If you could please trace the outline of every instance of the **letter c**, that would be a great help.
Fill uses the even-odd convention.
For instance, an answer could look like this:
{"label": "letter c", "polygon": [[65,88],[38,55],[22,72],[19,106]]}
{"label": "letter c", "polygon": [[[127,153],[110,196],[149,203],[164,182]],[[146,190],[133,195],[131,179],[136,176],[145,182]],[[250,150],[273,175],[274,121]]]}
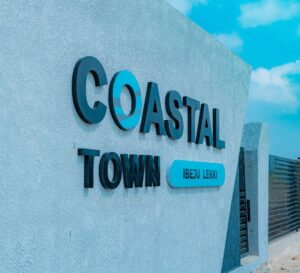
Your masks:
{"label": "letter c", "polygon": [[91,124],[95,124],[101,122],[105,116],[107,107],[99,101],[95,101],[93,108],[90,107],[87,101],[86,92],[86,81],[89,72],[93,75],[95,82],[95,86],[99,87],[107,84],[107,79],[105,71],[102,65],[96,58],[90,56],[86,56],[88,57],[81,58],[76,64],[74,68],[72,82],[72,90],[73,102],[76,110],[78,114],[84,122]]}

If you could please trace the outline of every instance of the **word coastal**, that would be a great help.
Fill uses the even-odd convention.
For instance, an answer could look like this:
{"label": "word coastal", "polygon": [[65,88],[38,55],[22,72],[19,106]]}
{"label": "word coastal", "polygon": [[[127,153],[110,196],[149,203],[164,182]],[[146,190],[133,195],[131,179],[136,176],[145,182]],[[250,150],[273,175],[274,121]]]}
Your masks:
{"label": "word coastal", "polygon": [[[208,146],[212,146],[219,149],[225,149],[225,141],[220,139],[220,126],[219,109],[215,108],[212,111],[212,122],[208,105],[188,96],[181,96],[179,92],[174,90],[167,92],[164,103],[168,119],[164,119],[160,95],[158,85],[151,81],[147,85],[145,100],[143,105],[142,97],[139,83],[133,74],[127,70],[123,70],[114,75],[109,85],[108,102],[110,111],[116,125],[123,130],[131,130],[137,126],[141,122],[139,131],[142,133],[150,133],[151,124],[155,126],[157,135],[166,135],[173,140],[182,138],[184,130],[184,121],[181,111],[183,107],[187,107],[187,136],[188,142],[199,144],[203,144],[204,140]],[[86,85],[87,78],[90,73],[94,78],[96,87],[104,86],[108,84],[106,73],[102,65],[96,58],[88,56],[81,59],[76,64],[73,72],[72,87],[73,102],[77,112],[83,121],[89,124],[93,124],[100,123],[104,118],[107,111],[107,106],[102,102],[96,101],[91,108],[87,102]],[[131,110],[128,115],[124,111],[121,104],[121,94],[125,87],[128,89],[131,99]],[[196,118],[197,113],[198,119]]]}

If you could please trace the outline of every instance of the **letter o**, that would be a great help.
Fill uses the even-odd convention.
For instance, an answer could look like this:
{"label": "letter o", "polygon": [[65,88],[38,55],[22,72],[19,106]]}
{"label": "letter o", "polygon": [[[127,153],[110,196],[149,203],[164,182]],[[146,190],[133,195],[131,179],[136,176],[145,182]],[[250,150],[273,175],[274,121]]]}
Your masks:
{"label": "letter o", "polygon": [[[118,187],[120,183],[122,176],[121,161],[118,155],[118,154],[112,152],[110,153],[105,153],[101,158],[99,165],[99,175],[100,181],[103,187],[107,189],[114,189]],[[108,172],[108,166],[110,161],[112,161],[113,165],[114,173],[112,180],[109,179]]]}
{"label": "letter o", "polygon": [[[109,104],[111,113],[114,120],[118,127],[123,130],[129,130],[134,128],[139,122],[141,116],[142,108],[142,99],[139,85],[134,75],[130,71],[124,70],[115,74],[110,84],[109,91]],[[131,108],[129,115],[126,115],[123,110],[121,104],[121,94],[124,87],[128,89],[130,93],[132,103]]]}

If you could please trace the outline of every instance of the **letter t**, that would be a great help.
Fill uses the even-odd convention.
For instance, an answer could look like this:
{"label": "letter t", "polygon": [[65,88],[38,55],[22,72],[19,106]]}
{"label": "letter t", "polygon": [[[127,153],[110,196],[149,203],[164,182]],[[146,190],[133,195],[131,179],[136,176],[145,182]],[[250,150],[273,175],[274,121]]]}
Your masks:
{"label": "letter t", "polygon": [[84,188],[93,188],[94,184],[93,174],[94,172],[94,157],[96,156],[100,156],[100,152],[99,150],[85,149],[78,149],[78,155],[80,156],[84,156]]}

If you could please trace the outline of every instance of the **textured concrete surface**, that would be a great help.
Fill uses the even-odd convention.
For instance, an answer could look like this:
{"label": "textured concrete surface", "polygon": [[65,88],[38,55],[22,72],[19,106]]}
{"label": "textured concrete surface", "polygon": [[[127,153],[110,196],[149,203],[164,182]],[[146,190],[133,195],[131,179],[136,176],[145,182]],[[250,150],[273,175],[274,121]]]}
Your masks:
{"label": "textured concrete surface", "polygon": [[265,124],[257,123],[249,123],[244,126],[242,144],[245,150],[245,171],[246,195],[251,204],[250,208],[251,220],[248,225],[249,256],[242,260],[242,266],[233,272],[236,273],[249,273],[254,271],[258,268],[267,263],[268,259],[268,203],[269,181],[268,173],[269,167],[269,145],[268,130]]}
{"label": "textured concrete surface", "polygon": [[245,147],[245,170],[247,194],[247,199],[249,199],[251,203],[251,220],[248,226],[250,231],[249,236],[249,253],[252,255],[258,255],[267,262],[268,244],[268,229],[269,183],[269,146],[268,131],[266,126],[259,123],[250,123],[245,125],[243,135],[242,146]]}
{"label": "textured concrete surface", "polygon": [[[250,71],[249,67],[208,34],[161,0],[122,0],[36,1],[7,1],[1,1],[0,16],[1,45],[0,50],[0,151],[0,216],[0,272],[6,273],[27,272],[59,273],[72,272],[114,272],[146,273],[151,272],[186,272],[219,273],[221,269],[231,200],[242,131]],[[158,82],[162,99],[168,90],[176,89],[183,95],[189,95],[220,109],[221,118],[221,138],[226,139],[226,149],[221,151],[204,145],[198,146],[187,144],[186,135],[178,141],[156,136],[153,130],[147,135],[138,134],[138,128],[129,132],[123,132],[115,126],[109,112],[101,124],[88,126],[80,120],[73,106],[71,94],[71,80],[73,68],[78,59],[87,55],[93,55],[102,62],[110,80],[115,72],[125,68],[132,71],[139,81],[144,99],[147,81]],[[122,186],[114,191],[104,190],[96,178],[94,190],[83,190],[83,159],[77,156],[77,148],[95,148],[105,152],[109,151],[161,155],[161,187],[154,189],[141,189],[125,190]],[[175,159],[185,159],[224,163],[226,171],[226,182],[222,188],[172,189],[167,185],[165,171],[170,161]],[[102,87],[100,92],[93,88],[93,80],[88,81],[89,102],[99,99],[107,103],[107,87]]]}

